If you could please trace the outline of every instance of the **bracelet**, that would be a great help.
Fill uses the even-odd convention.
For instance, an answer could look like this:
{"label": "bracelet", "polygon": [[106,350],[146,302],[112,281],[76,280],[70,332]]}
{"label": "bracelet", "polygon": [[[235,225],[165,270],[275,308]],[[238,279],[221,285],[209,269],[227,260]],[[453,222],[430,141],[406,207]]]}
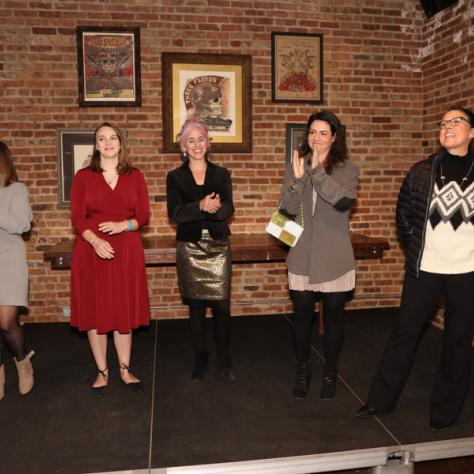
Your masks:
{"label": "bracelet", "polygon": [[98,240],[98,236],[96,235],[95,235],[89,240],[89,244],[93,246],[96,241]]}
{"label": "bracelet", "polygon": [[132,220],[127,220],[127,224],[128,226],[127,230],[128,232],[133,231],[133,224]]}

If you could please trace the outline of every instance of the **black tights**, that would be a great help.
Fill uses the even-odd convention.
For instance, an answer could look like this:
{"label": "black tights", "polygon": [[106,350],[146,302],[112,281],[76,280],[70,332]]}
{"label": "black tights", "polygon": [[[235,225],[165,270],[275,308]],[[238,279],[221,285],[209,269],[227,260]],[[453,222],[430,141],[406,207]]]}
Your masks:
{"label": "black tights", "polygon": [[7,345],[13,353],[16,359],[19,361],[25,357],[24,340],[23,330],[18,320],[18,308],[15,306],[0,306],[0,365],[3,365],[3,341],[5,341]]}
{"label": "black tights", "polygon": [[208,300],[188,299],[191,334],[194,349],[196,354],[207,351],[207,336],[206,313],[206,308],[211,307],[214,318],[214,330],[217,352],[217,361],[219,367],[231,367],[230,345],[231,327],[230,300]]}
{"label": "black tights", "polygon": [[[343,339],[344,321],[344,308],[346,297],[346,292],[334,292],[332,293],[322,293],[323,309],[324,335],[324,346],[325,364],[328,369],[336,370]],[[294,308],[293,331],[298,366],[310,360],[312,328],[314,316],[314,308],[316,300],[316,293],[312,291],[298,291],[292,290],[291,294]]]}

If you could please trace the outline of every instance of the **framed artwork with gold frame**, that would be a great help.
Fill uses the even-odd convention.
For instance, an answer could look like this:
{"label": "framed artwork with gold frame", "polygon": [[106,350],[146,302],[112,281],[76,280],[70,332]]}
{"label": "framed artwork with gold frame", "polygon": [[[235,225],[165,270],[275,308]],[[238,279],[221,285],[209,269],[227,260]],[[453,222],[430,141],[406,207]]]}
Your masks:
{"label": "framed artwork with gold frame", "polygon": [[162,53],[163,153],[179,152],[178,135],[181,127],[188,118],[200,118],[207,124],[212,143],[212,151],[222,153],[249,153],[252,149],[252,112],[251,56],[190,53]]}
{"label": "framed artwork with gold frame", "polygon": [[272,74],[272,102],[301,102],[318,104],[323,102],[323,34],[271,32]]}

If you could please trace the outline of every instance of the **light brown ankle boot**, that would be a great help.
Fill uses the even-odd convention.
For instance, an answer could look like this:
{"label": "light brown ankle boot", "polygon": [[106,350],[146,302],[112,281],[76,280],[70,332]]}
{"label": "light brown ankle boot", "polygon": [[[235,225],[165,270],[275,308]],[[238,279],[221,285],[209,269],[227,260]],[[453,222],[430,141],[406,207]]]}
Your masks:
{"label": "light brown ankle boot", "polygon": [[33,372],[33,368],[30,359],[34,356],[34,351],[30,351],[25,357],[24,359],[18,362],[15,357],[14,360],[17,368],[19,380],[19,390],[20,394],[25,395],[30,392],[33,387],[34,383]]}
{"label": "light brown ankle boot", "polygon": [[4,364],[3,363],[0,367],[0,399],[1,401],[4,397],[5,378]]}

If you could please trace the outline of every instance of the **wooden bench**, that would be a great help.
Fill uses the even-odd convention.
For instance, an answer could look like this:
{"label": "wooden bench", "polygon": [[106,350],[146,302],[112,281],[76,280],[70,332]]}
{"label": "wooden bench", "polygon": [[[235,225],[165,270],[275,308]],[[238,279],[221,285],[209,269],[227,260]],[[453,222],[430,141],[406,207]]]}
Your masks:
{"label": "wooden bench", "polygon": [[[231,238],[231,243],[233,263],[279,262],[286,259],[288,248],[287,246],[268,234],[233,234]],[[156,237],[144,237],[143,241],[145,257],[146,266],[172,266],[176,264],[176,242],[174,237]],[[356,259],[375,259],[382,258],[384,251],[390,248],[387,239],[370,237],[357,233],[350,233]],[[45,247],[43,253],[45,261],[50,262],[52,270],[66,270],[71,268],[72,251],[74,240],[63,240],[54,245]]]}
{"label": "wooden bench", "polygon": [[[288,247],[275,238],[268,234],[235,234],[231,236],[232,259],[233,263],[281,262],[287,258]],[[143,237],[145,260],[146,266],[172,266],[176,264],[176,242],[175,237],[155,237]],[[351,233],[351,239],[356,259],[375,259],[382,258],[384,251],[390,248],[387,240],[380,238],[370,237],[357,233]],[[50,262],[52,270],[66,270],[71,268],[72,251],[74,240],[64,240],[54,245],[46,247],[43,252],[44,260]],[[318,330],[320,334],[325,333],[321,316]],[[322,316],[322,302],[319,302],[319,312]]]}

